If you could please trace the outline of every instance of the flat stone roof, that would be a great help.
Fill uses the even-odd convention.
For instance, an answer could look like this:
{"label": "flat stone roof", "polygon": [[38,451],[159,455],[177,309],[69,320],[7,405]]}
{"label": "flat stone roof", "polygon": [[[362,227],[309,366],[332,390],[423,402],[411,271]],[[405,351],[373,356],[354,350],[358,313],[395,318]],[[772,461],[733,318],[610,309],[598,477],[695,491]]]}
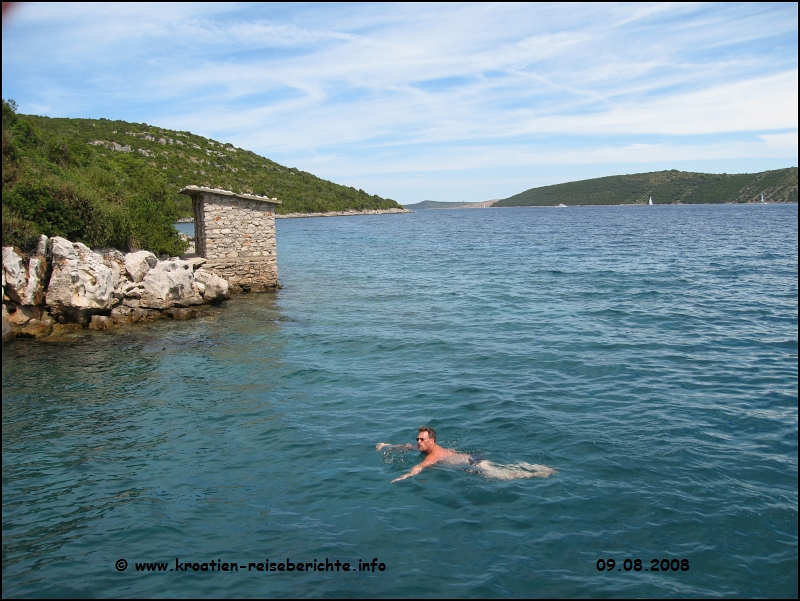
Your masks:
{"label": "flat stone roof", "polygon": [[177,193],[189,196],[193,196],[199,192],[206,192],[224,196],[228,196],[250,200],[270,203],[273,204],[282,204],[282,202],[276,198],[272,198],[246,194],[241,194],[217,188],[210,188],[191,185],[183,188]]}

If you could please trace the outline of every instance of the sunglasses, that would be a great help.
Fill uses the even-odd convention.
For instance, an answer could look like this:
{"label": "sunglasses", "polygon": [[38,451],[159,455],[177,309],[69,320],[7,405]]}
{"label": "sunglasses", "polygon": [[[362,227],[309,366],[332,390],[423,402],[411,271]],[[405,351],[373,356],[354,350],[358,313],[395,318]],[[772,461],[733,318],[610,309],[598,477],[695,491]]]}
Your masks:
{"label": "sunglasses", "polygon": [[417,442],[426,441],[424,440],[429,440],[429,438],[425,438],[417,437],[416,440]]}

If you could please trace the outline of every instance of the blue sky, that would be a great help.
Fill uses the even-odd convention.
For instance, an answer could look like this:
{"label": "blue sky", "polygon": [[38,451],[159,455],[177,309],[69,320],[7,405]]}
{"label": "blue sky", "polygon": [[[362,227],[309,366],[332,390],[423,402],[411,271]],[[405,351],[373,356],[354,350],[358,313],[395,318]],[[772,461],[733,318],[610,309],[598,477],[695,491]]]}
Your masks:
{"label": "blue sky", "polygon": [[601,176],[668,169],[736,173],[798,165],[798,4],[280,4],[71,4],[21,3],[3,18],[3,97],[18,102],[20,112],[52,116],[121,119],[189,131],[235,145],[337,182],[408,203],[424,200],[475,201],[506,197],[531,187]]}

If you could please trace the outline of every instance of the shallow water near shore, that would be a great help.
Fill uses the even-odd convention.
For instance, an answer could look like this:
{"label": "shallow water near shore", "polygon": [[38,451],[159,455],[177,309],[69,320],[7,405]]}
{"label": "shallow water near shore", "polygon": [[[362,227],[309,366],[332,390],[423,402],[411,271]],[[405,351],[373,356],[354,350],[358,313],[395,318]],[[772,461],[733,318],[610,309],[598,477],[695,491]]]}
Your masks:
{"label": "shallow water near shore", "polygon": [[[129,597],[353,596],[438,597],[794,597],[797,592],[797,306],[797,205],[728,205],[431,211],[399,215],[280,220],[277,224],[281,291],[235,297],[213,315],[186,322],[165,321],[108,332],[81,331],[56,343],[17,340],[3,347],[3,597],[60,596]],[[500,464],[537,463],[559,470],[551,477],[500,481],[461,469],[435,468],[395,485],[389,483],[419,460],[418,453],[375,452],[376,442],[410,442],[423,423],[437,428],[440,443]],[[262,572],[244,565],[291,561],[369,563],[376,557],[385,571]],[[238,562],[239,572],[173,571],[185,562]],[[167,562],[166,573],[136,572],[138,562]],[[598,572],[598,559],[615,559],[614,570]],[[642,559],[642,570],[625,570],[627,559]],[[650,571],[653,558],[677,569]]]}

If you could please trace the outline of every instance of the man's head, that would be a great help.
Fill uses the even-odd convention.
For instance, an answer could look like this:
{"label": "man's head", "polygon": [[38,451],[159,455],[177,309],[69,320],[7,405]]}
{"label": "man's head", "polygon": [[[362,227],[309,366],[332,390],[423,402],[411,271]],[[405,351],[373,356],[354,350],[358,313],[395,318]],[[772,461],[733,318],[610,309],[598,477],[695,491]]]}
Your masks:
{"label": "man's head", "polygon": [[427,453],[431,451],[435,445],[436,437],[436,433],[433,428],[426,426],[422,426],[418,428],[418,433],[416,439],[417,445],[420,452]]}

